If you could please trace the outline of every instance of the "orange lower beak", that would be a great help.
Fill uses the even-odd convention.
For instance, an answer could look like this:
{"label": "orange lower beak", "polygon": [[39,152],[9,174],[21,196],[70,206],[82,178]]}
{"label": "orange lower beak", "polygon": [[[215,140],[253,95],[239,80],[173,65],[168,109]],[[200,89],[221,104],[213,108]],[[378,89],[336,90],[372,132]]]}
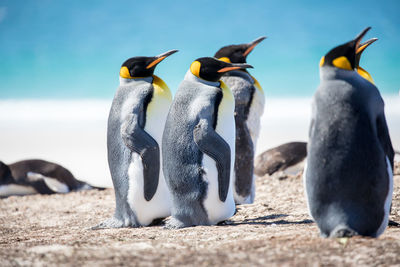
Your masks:
{"label": "orange lower beak", "polygon": [[241,67],[225,67],[217,71],[220,73],[226,72],[234,70],[241,69]]}

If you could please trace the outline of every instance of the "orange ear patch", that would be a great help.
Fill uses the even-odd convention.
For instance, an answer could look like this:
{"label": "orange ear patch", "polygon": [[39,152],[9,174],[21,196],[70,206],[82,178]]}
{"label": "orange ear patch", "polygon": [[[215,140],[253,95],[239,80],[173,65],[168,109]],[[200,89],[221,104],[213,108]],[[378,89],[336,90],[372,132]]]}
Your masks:
{"label": "orange ear patch", "polygon": [[347,70],[353,70],[349,61],[344,55],[333,60],[332,63],[335,67]]}
{"label": "orange ear patch", "polygon": [[190,69],[191,73],[197,77],[199,77],[200,73],[200,71],[201,63],[199,61],[195,61],[191,64]]}
{"label": "orange ear patch", "polygon": [[120,77],[127,79],[132,79],[133,77],[131,76],[129,71],[127,67],[126,66],[122,66],[124,67],[121,67],[120,72]]}
{"label": "orange ear patch", "polygon": [[325,56],[323,56],[320,61],[319,66],[322,67],[325,61]]}
{"label": "orange ear patch", "polygon": [[223,61],[227,63],[231,63],[231,60],[227,57],[222,57],[217,59]]}

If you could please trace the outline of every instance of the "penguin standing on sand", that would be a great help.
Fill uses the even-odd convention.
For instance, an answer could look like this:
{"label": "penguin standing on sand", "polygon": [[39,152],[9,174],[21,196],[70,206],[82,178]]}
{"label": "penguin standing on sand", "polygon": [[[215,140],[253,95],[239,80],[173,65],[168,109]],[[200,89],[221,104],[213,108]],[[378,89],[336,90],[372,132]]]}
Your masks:
{"label": "penguin standing on sand", "polygon": [[320,76],[321,82],[313,98],[313,105],[312,118],[309,133],[308,153],[307,162],[304,173],[304,180],[309,210],[311,215],[316,222],[323,237],[347,237],[355,235],[359,235],[376,237],[383,233],[388,224],[388,220],[393,190],[393,165],[394,153],[387,126],[384,111],[384,103],[378,90],[373,83],[362,77],[357,73],[356,55],[360,48],[360,41],[370,28],[367,28],[353,40],[332,49],[320,61]]}
{"label": "penguin standing on sand", "polygon": [[155,57],[133,57],[124,62],[120,70],[120,85],[113,100],[108,120],[107,140],[108,160],[115,191],[116,207],[114,216],[94,228],[109,228],[146,226],[152,223],[155,219],[164,218],[170,215],[170,199],[161,168],[161,147],[162,134],[169,107],[172,101],[171,92],[165,83],[158,77],[153,75],[156,65],[164,59],[178,50],[172,50]]}
{"label": "penguin standing on sand", "polygon": [[178,228],[197,225],[212,225],[230,218],[235,213],[235,206],[232,189],[233,184],[232,175],[235,151],[234,98],[230,90],[220,79],[223,74],[229,71],[251,67],[251,65],[227,63],[208,56],[194,61],[191,65],[178,89],[168,115],[164,130],[162,150],[164,175],[172,197],[172,218],[167,224],[167,228]]}
{"label": "penguin standing on sand", "polygon": [[[257,80],[244,69],[241,70],[231,71],[224,74],[221,79],[232,91],[235,99],[236,144],[236,149],[234,171],[234,196],[236,204],[246,204],[253,203],[255,195],[254,160],[256,145],[260,129],[260,118],[264,111],[264,107],[265,99],[263,90]],[[256,45],[262,41],[267,37],[261,37],[248,44],[232,45],[222,47],[215,55],[216,58],[229,63],[246,63],[246,58]]]}

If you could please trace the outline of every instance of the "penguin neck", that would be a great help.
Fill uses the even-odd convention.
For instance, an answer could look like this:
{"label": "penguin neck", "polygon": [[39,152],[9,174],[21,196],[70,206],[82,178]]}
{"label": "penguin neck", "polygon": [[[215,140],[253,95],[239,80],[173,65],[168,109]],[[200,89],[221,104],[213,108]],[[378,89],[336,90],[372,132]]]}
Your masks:
{"label": "penguin neck", "polygon": [[248,81],[253,84],[255,83],[254,79],[248,72],[244,71],[236,70],[232,70],[234,71],[230,71],[226,73],[225,73],[223,77],[227,77],[232,76],[240,77]]}
{"label": "penguin neck", "polygon": [[153,77],[151,76],[147,77],[137,78],[132,79],[128,79],[120,77],[119,76],[120,84],[121,85],[130,85],[134,84],[138,82],[145,82],[152,83],[153,81]]}
{"label": "penguin neck", "polygon": [[368,81],[373,84],[375,84],[374,81],[371,76],[366,70],[359,66],[357,69],[358,74],[362,77]]}
{"label": "penguin neck", "polygon": [[196,76],[189,70],[188,70],[186,74],[184,79],[188,81],[197,82],[210,86],[216,87],[220,87],[220,82],[217,82],[207,81]]}
{"label": "penguin neck", "polygon": [[339,78],[343,79],[344,78],[350,78],[358,75],[357,74],[355,71],[346,70],[334,67],[328,66],[322,66],[324,67],[320,67],[320,80],[333,80]]}

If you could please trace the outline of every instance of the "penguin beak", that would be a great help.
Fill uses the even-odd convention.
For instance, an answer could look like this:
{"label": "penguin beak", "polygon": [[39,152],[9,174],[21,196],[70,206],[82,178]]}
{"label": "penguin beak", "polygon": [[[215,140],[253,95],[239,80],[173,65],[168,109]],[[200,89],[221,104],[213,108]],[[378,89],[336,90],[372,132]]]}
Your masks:
{"label": "penguin beak", "polygon": [[224,67],[217,71],[218,73],[222,73],[234,70],[249,68],[253,68],[254,67],[248,64],[242,63],[234,63],[236,64],[230,63],[232,64],[228,64],[228,66]]}
{"label": "penguin beak", "polygon": [[260,37],[248,44],[247,45],[248,47],[243,54],[244,57],[246,57],[260,42],[267,38],[266,36],[261,36],[263,37]]}
{"label": "penguin beak", "polygon": [[379,39],[376,38],[372,38],[370,39],[365,42],[361,44],[360,43],[356,50],[356,54],[361,54],[367,47]]}
{"label": "penguin beak", "polygon": [[356,52],[360,46],[360,43],[362,39],[371,28],[372,27],[369,27],[365,28],[358,36],[357,34],[356,38],[352,41],[355,42],[355,46]]}
{"label": "penguin beak", "polygon": [[159,63],[167,57],[179,51],[177,50],[172,50],[168,51],[155,57],[155,59],[150,63],[146,66],[146,70],[147,69],[151,68]]}

